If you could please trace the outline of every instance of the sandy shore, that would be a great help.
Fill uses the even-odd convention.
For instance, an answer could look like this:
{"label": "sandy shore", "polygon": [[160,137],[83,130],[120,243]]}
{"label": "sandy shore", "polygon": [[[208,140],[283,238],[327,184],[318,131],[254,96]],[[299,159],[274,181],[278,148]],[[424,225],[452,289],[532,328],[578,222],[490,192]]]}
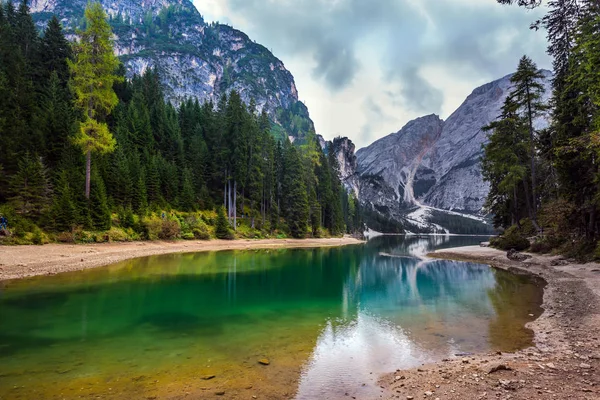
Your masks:
{"label": "sandy shore", "polygon": [[381,385],[386,399],[505,399],[576,399],[599,400],[600,394],[600,264],[591,263],[583,265],[570,262],[559,257],[534,255],[524,263],[507,260],[505,253],[494,249],[472,246],[435,252],[432,257],[484,263],[516,273],[529,274],[546,280],[543,304],[544,311],[541,317],[527,326],[535,332],[535,346],[512,354],[495,353],[469,356],[459,356],[434,364],[410,370],[399,370],[382,378]]}
{"label": "sandy shore", "polygon": [[326,247],[360,244],[359,240],[349,237],[325,239],[278,239],[225,241],[221,240],[204,241],[148,242],[111,243],[80,245],[51,244],[43,246],[0,246],[0,281],[23,278],[33,276],[54,274],[103,266],[129,259],[160,254],[192,252],[230,250],[288,248],[303,248]]}

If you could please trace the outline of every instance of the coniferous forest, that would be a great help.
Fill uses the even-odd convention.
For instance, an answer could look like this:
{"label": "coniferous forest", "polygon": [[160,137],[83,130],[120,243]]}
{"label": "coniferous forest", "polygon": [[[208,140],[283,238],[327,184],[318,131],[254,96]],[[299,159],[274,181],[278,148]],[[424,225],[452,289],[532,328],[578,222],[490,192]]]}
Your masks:
{"label": "coniferous forest", "polygon": [[[504,104],[500,117],[484,129],[489,130],[489,143],[486,147],[482,167],[485,178],[492,185],[487,204],[488,209],[495,217],[495,225],[507,230],[495,243],[501,248],[527,249],[531,244],[531,250],[544,252],[557,250],[566,255],[583,258],[600,258],[600,248],[597,244],[599,234],[600,174],[597,161],[600,154],[600,42],[598,34],[600,30],[600,3],[592,0],[553,0],[548,3],[550,9],[543,19],[533,24],[532,29],[546,28],[548,35],[548,52],[553,58],[552,96],[549,103],[543,101],[542,76],[534,62],[526,56],[522,58],[512,79],[513,89]],[[542,2],[535,0],[497,0],[501,3],[533,8],[540,6]],[[543,130],[534,121],[544,116],[549,123]]]}
{"label": "coniferous forest", "polygon": [[67,40],[58,20],[54,17],[42,33],[34,23],[25,0],[18,7],[7,1],[0,9],[0,189],[0,212],[8,221],[9,236],[2,239],[6,243],[42,243],[50,241],[91,241],[153,239],[195,239],[247,237],[317,237],[354,232],[360,225],[359,202],[341,186],[336,157],[321,148],[314,133],[309,131],[299,145],[273,132],[282,130],[264,113],[258,113],[255,103],[245,104],[234,90],[214,103],[201,104],[190,99],[177,106],[165,102],[157,70],[147,70],[144,75],[127,79],[125,69],[113,53],[110,27],[99,3],[90,3],[85,14],[85,26],[78,34],[79,39],[72,43]]}

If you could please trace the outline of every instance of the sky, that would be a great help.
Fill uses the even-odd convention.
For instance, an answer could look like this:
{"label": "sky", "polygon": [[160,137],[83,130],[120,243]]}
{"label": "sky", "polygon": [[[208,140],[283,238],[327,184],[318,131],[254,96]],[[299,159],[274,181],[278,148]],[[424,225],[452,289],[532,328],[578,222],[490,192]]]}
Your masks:
{"label": "sky", "polygon": [[446,119],[476,87],[514,72],[520,58],[526,53],[542,68],[550,69],[551,63],[545,52],[547,46],[544,31],[531,31],[528,26],[544,14],[545,9],[527,10],[514,6],[501,6],[494,0],[193,0],[196,6],[207,22],[216,21],[228,24],[246,33],[252,39],[270,49],[294,76],[300,99],[307,105],[317,131],[327,139],[346,135],[360,148],[401,128],[412,119],[434,113]]}

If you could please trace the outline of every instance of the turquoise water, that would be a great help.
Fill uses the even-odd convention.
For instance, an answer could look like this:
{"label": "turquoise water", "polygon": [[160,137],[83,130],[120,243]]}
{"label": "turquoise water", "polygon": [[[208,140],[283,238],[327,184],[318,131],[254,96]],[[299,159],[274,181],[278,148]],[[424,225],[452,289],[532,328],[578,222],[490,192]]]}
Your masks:
{"label": "turquoise water", "polygon": [[[124,262],[103,268],[3,283],[0,299],[0,398],[177,398],[188,395],[192,398],[292,398],[306,399],[343,397],[347,393],[364,398],[378,398],[378,375],[461,353],[494,350],[511,351],[531,344],[532,333],[523,326],[540,314],[542,289],[525,279],[483,265],[422,258],[430,249],[479,243],[480,237],[431,237],[427,239],[381,236],[364,245],[322,249],[270,250],[202,253],[157,256]],[[270,360],[267,366],[257,363],[262,359]]]}

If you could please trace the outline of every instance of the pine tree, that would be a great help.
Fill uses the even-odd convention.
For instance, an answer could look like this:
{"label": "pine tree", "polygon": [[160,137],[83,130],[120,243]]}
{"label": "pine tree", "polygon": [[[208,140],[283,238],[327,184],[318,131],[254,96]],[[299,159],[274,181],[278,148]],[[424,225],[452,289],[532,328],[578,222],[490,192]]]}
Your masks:
{"label": "pine tree", "polygon": [[197,200],[193,184],[193,180],[191,171],[187,167],[184,171],[182,179],[182,184],[179,204],[182,210],[187,211],[195,211],[197,204]]}
{"label": "pine tree", "polygon": [[307,192],[305,184],[303,167],[298,150],[289,141],[284,150],[284,167],[283,189],[284,217],[289,228],[292,236],[296,238],[304,238],[306,235],[306,231],[309,215],[309,208]]}
{"label": "pine tree", "polygon": [[547,106],[543,103],[542,98],[545,89],[543,85],[540,81],[544,77],[542,73],[531,59],[524,55],[520,61],[516,73],[511,77],[511,81],[513,88],[510,94],[515,103],[526,118],[529,132],[529,137],[531,185],[531,210],[530,217],[534,225],[539,232],[540,229],[537,220],[537,209],[538,205],[536,163],[536,132],[534,128],[534,120],[547,110]]}
{"label": "pine tree", "polygon": [[40,97],[40,114],[41,118],[40,129],[43,133],[47,164],[50,168],[54,168],[58,166],[62,157],[68,139],[74,131],[75,123],[75,118],[71,104],[71,100],[67,89],[63,87],[57,72],[53,71],[50,76],[47,86]]}
{"label": "pine tree", "polygon": [[51,193],[51,188],[45,167],[42,162],[41,158],[27,153],[18,163],[18,169],[16,174],[11,177],[9,185],[10,201],[14,204],[15,208],[20,214],[32,216],[37,218],[44,212],[48,205]]}
{"label": "pine tree", "polygon": [[70,231],[77,222],[78,218],[76,205],[74,199],[74,195],[69,182],[69,177],[66,171],[64,170],[59,173],[56,185],[56,195],[53,202],[51,215],[54,229],[59,232]]}
{"label": "pine tree", "polygon": [[518,224],[523,214],[520,208],[523,201],[527,204],[528,211],[531,207],[529,197],[520,195],[521,189],[528,186],[529,168],[527,123],[518,113],[518,106],[510,96],[505,99],[500,117],[483,129],[492,133],[488,136],[488,144],[484,146],[484,155],[482,159],[482,173],[486,181],[490,182],[491,189],[486,202],[486,210],[494,215],[495,227],[507,227],[511,225]]}
{"label": "pine tree", "polygon": [[91,188],[89,203],[89,213],[91,218],[92,228],[101,231],[111,229],[111,213],[108,204],[108,200],[106,195],[106,191],[104,183],[97,169],[93,169],[94,181]]}
{"label": "pine tree", "polygon": [[106,123],[100,120],[111,112],[118,103],[118,99],[113,88],[114,83],[119,82],[120,78],[116,73],[119,62],[113,51],[113,47],[111,39],[112,32],[100,3],[90,3],[85,9],[86,30],[79,32],[80,40],[74,46],[75,61],[69,61],[69,65],[73,78],[73,87],[75,91],[77,104],[85,113],[86,119],[81,123],[79,131],[73,141],[81,148],[86,156],[86,181],[85,194],[86,198],[90,199],[91,165],[91,152],[108,153],[114,151],[115,141]]}
{"label": "pine tree", "polygon": [[148,206],[148,199],[146,185],[145,173],[143,169],[139,173],[138,177],[135,183],[134,188],[132,195],[132,204],[133,208],[138,214],[143,215],[145,214]]}
{"label": "pine tree", "polygon": [[217,211],[217,216],[215,230],[215,235],[218,239],[231,240],[234,238],[233,234],[231,231],[227,218],[224,207],[219,207]]}
{"label": "pine tree", "polygon": [[45,75],[49,78],[52,73],[56,73],[62,87],[66,88],[69,78],[69,68],[67,60],[71,60],[73,54],[71,46],[65,37],[62,27],[55,15],[49,22],[42,39],[42,43],[43,61],[45,69]]}

